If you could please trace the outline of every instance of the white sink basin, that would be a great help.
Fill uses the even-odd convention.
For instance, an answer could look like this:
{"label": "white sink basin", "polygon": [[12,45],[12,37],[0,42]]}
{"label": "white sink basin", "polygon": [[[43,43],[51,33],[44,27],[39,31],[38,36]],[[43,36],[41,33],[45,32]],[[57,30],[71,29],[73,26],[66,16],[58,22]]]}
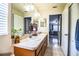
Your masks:
{"label": "white sink basin", "polygon": [[22,41],[20,41],[22,42],[17,45],[17,46],[23,48],[33,50],[37,48],[42,41],[46,35],[44,34],[40,34],[37,36],[32,36],[31,38],[27,38]]}

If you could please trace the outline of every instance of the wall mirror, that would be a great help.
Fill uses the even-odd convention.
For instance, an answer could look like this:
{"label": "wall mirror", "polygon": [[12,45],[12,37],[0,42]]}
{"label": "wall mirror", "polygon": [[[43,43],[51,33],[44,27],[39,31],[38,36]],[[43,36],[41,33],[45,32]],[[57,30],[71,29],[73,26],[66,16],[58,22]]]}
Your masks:
{"label": "wall mirror", "polygon": [[33,23],[37,24],[37,27],[39,23],[38,20],[33,20]]}

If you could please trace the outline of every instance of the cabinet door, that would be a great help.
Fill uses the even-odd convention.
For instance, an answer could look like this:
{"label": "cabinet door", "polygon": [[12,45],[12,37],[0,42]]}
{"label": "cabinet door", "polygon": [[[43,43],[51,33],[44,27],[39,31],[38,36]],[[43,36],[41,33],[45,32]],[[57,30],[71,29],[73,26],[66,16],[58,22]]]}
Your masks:
{"label": "cabinet door", "polygon": [[45,40],[45,41],[42,48],[42,55],[44,55],[47,48],[47,40]]}
{"label": "cabinet door", "polygon": [[43,44],[39,53],[39,56],[43,56],[45,53],[47,46],[47,41],[46,39],[43,43]]}

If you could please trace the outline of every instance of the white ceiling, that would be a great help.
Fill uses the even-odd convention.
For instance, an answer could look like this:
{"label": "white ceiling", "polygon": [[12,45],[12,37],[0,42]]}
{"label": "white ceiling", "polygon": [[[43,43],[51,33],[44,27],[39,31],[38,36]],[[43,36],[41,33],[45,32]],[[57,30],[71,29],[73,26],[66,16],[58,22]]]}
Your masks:
{"label": "white ceiling", "polygon": [[[39,13],[45,18],[46,17],[50,14],[59,14],[63,12],[61,11],[63,11],[66,4],[67,3],[51,3],[53,4],[49,3],[44,3],[42,4],[34,4]],[[57,8],[52,8],[55,6],[57,6]]]}
{"label": "white ceiling", "polygon": [[[39,3],[37,4],[37,3],[33,3],[33,4],[35,8],[40,14],[43,18],[46,18],[49,14],[59,14],[62,13],[63,10],[64,10],[64,7],[65,7],[66,3]],[[27,3],[15,3],[13,4],[14,7],[23,12],[25,11],[25,8],[23,7],[28,4]],[[57,8],[53,8],[54,6],[57,6]],[[28,3],[29,4],[29,3]]]}

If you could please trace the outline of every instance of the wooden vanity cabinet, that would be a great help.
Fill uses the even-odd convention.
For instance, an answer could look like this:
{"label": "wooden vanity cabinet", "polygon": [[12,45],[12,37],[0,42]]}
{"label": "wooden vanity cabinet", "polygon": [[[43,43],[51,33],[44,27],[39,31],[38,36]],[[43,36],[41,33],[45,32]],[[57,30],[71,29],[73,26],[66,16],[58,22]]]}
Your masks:
{"label": "wooden vanity cabinet", "polygon": [[46,38],[45,36],[44,41],[42,41],[40,45],[35,52],[37,53],[34,55],[39,56],[43,56],[47,48],[47,36]]}
{"label": "wooden vanity cabinet", "polygon": [[25,49],[23,48],[19,48],[14,46],[14,52],[15,56],[43,56],[44,55],[47,48],[47,43],[48,45],[47,40],[47,34],[46,37],[44,39],[37,48],[38,49],[32,50]]}

